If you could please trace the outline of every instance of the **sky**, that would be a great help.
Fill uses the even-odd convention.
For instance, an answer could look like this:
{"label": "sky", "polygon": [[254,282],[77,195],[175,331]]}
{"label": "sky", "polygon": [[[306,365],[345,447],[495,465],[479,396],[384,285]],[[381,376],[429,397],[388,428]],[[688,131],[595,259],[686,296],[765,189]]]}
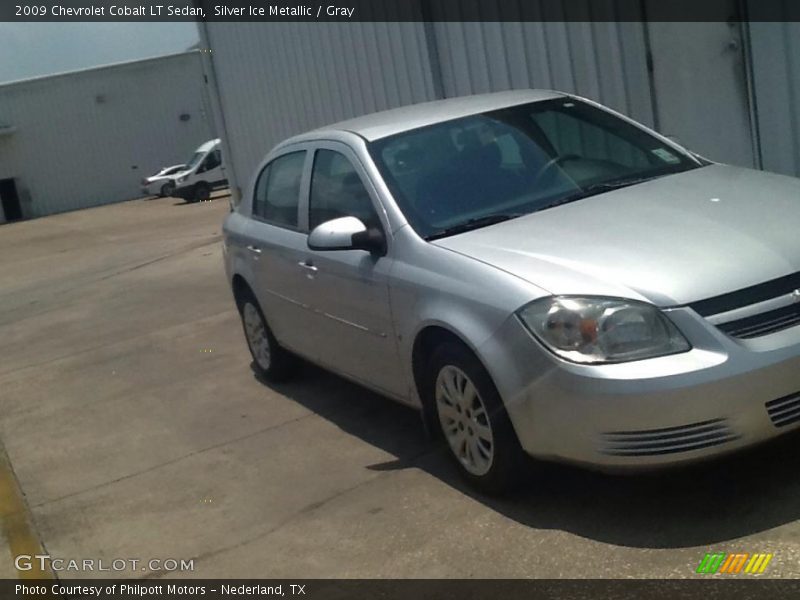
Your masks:
{"label": "sky", "polygon": [[44,22],[38,23],[17,23],[1,22],[0,27],[0,38],[3,42],[3,49],[0,53],[0,83],[123,61],[152,57],[186,50],[198,41],[197,25],[193,22],[154,22],[147,23],[129,22],[59,23]]}

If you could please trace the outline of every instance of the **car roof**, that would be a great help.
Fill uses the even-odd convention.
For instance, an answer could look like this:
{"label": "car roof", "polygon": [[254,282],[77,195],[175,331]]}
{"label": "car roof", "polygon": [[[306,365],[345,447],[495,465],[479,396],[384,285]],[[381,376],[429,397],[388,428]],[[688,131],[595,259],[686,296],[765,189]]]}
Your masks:
{"label": "car roof", "polygon": [[213,148],[221,142],[221,139],[217,138],[217,139],[210,140],[202,144],[201,146],[197,148],[196,152],[205,152]]}
{"label": "car roof", "polygon": [[452,98],[421,103],[373,113],[332,124],[294,137],[283,143],[289,143],[322,138],[328,132],[336,132],[347,131],[355,133],[370,141],[376,140],[409,130],[470,115],[526,103],[563,97],[564,93],[548,90],[515,90],[509,91]]}

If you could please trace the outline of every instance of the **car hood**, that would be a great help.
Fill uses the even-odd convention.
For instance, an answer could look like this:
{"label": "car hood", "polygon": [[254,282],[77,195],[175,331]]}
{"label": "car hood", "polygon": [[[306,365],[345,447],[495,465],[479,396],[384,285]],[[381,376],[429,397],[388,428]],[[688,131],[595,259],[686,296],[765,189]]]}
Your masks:
{"label": "car hood", "polygon": [[152,176],[145,178],[145,181],[151,183],[169,180],[173,177],[171,176],[159,175],[154,175],[156,176]]}
{"label": "car hood", "polygon": [[679,305],[726,293],[800,271],[800,179],[745,169],[715,164],[590,197],[477,230],[438,240],[433,243],[502,269],[554,294],[578,294],[628,297],[649,301],[661,306]]}

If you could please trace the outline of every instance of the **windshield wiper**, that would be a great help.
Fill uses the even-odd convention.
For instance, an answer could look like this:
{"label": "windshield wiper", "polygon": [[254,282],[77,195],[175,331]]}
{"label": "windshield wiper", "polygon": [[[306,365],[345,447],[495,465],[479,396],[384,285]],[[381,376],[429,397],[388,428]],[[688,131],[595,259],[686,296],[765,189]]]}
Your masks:
{"label": "windshield wiper", "polygon": [[512,219],[521,216],[520,214],[491,214],[485,216],[473,218],[461,223],[440,230],[424,238],[429,241],[473,230]]}
{"label": "windshield wiper", "polygon": [[664,175],[654,175],[654,176],[630,178],[615,180],[608,182],[601,182],[590,185],[582,189],[584,192],[595,193],[600,193],[604,191],[612,190],[630,186],[646,182]]}
{"label": "windshield wiper", "polygon": [[[553,201],[535,210],[541,210],[554,207],[604,192],[645,182],[664,175],[659,174],[654,176],[620,179],[607,182],[594,183],[580,189],[571,194]],[[450,236],[480,228],[522,216],[522,214],[505,214],[499,213],[473,218],[466,221],[435,232],[424,239],[428,241]]]}
{"label": "windshield wiper", "polygon": [[655,176],[632,178],[622,179],[606,182],[600,182],[588,185],[567,196],[557,199],[537,209],[541,210],[554,207],[578,200],[605,192],[622,188],[646,182],[664,176],[662,175],[655,175]]}

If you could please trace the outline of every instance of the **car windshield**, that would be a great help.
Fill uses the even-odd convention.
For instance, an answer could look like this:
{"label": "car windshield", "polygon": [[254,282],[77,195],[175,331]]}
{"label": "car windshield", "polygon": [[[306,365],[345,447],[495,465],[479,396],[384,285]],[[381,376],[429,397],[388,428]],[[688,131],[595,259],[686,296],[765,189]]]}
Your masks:
{"label": "car windshield", "polygon": [[418,234],[427,239],[443,237],[551,207],[650,179],[699,167],[701,163],[684,153],[676,150],[638,127],[608,112],[571,97],[531,103],[434,124],[378,140],[370,144],[370,152],[405,216]]}
{"label": "car windshield", "polygon": [[195,168],[199,164],[206,154],[205,152],[195,152],[191,158],[186,165],[185,170],[191,170]]}

